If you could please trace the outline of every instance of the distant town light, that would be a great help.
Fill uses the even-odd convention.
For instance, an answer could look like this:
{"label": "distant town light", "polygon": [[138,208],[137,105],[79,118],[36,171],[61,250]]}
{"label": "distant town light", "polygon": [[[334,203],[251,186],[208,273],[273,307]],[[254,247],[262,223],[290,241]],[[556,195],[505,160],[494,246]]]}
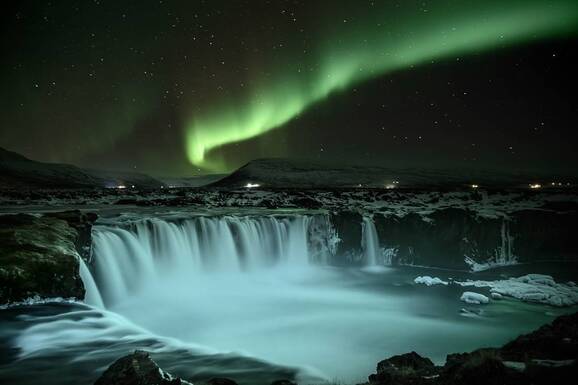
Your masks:
{"label": "distant town light", "polygon": [[127,188],[126,185],[117,185],[116,188],[119,189],[125,189]]}
{"label": "distant town light", "polygon": [[471,188],[475,189],[479,188],[479,185],[477,184],[473,184],[472,183]]}
{"label": "distant town light", "polygon": [[387,189],[393,189],[398,187],[399,183],[399,181],[395,180],[389,183],[386,183],[384,187]]}
{"label": "distant town light", "polygon": [[253,188],[260,187],[260,184],[254,183],[248,183],[243,187],[248,188]]}
{"label": "distant town light", "polygon": [[541,184],[535,183],[536,184],[531,184],[528,186],[532,189],[539,189],[543,186]]}

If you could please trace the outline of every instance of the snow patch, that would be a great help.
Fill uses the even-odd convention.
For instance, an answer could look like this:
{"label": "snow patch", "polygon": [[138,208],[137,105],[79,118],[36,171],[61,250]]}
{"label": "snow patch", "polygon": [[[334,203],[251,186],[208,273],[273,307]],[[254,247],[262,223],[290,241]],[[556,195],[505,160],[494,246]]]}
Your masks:
{"label": "snow patch", "polygon": [[460,298],[460,300],[465,302],[469,304],[486,304],[490,301],[488,297],[482,294],[473,292],[465,291]]}
{"label": "snow patch", "polygon": [[414,283],[419,284],[423,284],[427,286],[440,285],[448,285],[448,281],[444,281],[437,277],[425,276],[418,276],[418,277],[414,279]]}

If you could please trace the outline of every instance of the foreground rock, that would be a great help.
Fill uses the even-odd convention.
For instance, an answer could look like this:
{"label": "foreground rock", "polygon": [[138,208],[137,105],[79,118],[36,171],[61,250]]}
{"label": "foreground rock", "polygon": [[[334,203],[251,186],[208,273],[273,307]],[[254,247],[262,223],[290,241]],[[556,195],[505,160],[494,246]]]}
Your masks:
{"label": "foreground rock", "polygon": [[382,361],[377,364],[377,373],[369,376],[370,384],[418,384],[425,383],[428,378],[437,374],[437,370],[432,361],[427,358],[422,357],[415,352],[394,356]]}
{"label": "foreground rock", "polygon": [[516,385],[521,384],[550,385],[553,379],[560,381],[566,379],[574,381],[578,375],[578,313],[557,318],[552,324],[546,325],[529,334],[521,336],[499,349],[482,349],[469,353],[448,354],[445,366],[436,366],[429,360],[414,352],[391,357],[378,363],[376,373],[368,377],[368,384],[375,385],[481,385]]}
{"label": "foreground rock", "polygon": [[[95,383],[94,385],[193,385],[192,383],[172,375],[164,371],[153,361],[148,352],[137,350],[135,352],[119,359],[110,366]],[[233,379],[222,377],[214,377],[199,384],[203,385],[239,385]],[[298,385],[295,383],[285,379],[281,379],[272,382],[271,385]]]}
{"label": "foreground rock", "polygon": [[179,378],[175,378],[169,374],[160,369],[156,363],[152,360],[147,352],[137,350],[133,354],[120,358],[109,367],[95,383],[95,385],[183,385],[192,384]]}
{"label": "foreground rock", "polygon": [[47,298],[58,297],[84,299],[85,290],[79,272],[79,257],[76,247],[76,243],[79,239],[79,232],[65,220],[52,216],[41,217],[24,214],[0,216],[0,303],[7,303],[20,301],[33,297]]}

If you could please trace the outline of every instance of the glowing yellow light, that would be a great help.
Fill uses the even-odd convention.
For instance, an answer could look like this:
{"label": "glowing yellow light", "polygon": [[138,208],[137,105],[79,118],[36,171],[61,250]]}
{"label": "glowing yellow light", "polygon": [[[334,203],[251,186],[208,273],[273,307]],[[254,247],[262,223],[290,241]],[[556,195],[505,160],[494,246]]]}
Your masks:
{"label": "glowing yellow light", "polygon": [[260,184],[247,183],[244,187],[247,188],[255,188],[260,187]]}
{"label": "glowing yellow light", "polygon": [[477,184],[473,184],[472,183],[471,188],[475,189],[479,188],[479,185]]}
{"label": "glowing yellow light", "polygon": [[539,189],[543,186],[542,185],[537,183],[535,184],[531,184],[528,186],[532,189]]}

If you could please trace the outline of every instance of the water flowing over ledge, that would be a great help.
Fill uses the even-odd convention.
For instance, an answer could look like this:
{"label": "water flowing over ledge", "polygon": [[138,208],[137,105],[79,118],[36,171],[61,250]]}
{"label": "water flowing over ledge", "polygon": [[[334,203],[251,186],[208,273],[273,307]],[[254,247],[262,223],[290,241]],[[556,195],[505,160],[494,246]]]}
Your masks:
{"label": "water flowing over ledge", "polygon": [[[289,269],[306,268],[312,264],[327,264],[337,241],[327,215],[296,215],[287,217],[269,216],[251,217],[247,216],[196,217],[175,221],[153,218],[136,221],[125,226],[96,226],[93,231],[93,275],[86,280],[88,301],[97,301],[100,296],[106,304],[111,304],[137,290],[145,283],[152,285],[158,284],[167,277],[183,276],[189,280],[204,273],[249,271],[281,265]],[[92,278],[96,285],[90,284]]]}
{"label": "water flowing over ledge", "polygon": [[410,219],[386,220],[379,216],[369,216],[317,213],[253,214],[227,214],[215,216],[194,216],[175,218],[152,217],[124,222],[101,224],[94,227],[92,237],[92,259],[89,268],[81,265],[81,274],[87,288],[87,301],[95,305],[111,304],[137,290],[146,282],[150,285],[158,284],[168,276],[181,275],[192,279],[206,273],[225,272],[246,272],[282,266],[286,269],[304,269],[316,265],[363,266],[371,270],[393,265],[414,265],[471,269],[475,271],[514,264],[519,260],[513,247],[516,234],[512,234],[510,220],[472,221],[467,212],[448,211],[435,222]]}

